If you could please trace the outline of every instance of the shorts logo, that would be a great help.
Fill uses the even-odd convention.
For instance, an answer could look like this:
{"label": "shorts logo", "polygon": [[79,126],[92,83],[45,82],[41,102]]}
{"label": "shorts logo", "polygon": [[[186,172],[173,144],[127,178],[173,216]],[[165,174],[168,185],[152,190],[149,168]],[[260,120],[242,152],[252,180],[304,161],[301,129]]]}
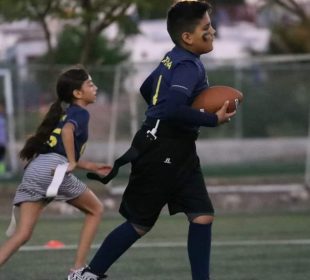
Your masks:
{"label": "shorts logo", "polygon": [[173,163],[171,162],[171,158],[166,158],[164,162],[164,163],[169,164]]}

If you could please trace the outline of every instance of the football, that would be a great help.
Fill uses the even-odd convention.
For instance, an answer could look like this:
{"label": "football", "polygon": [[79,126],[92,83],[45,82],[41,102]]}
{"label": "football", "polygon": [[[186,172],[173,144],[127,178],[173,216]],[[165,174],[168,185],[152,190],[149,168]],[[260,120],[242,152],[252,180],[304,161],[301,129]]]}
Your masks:
{"label": "football", "polygon": [[194,100],[192,104],[192,107],[199,110],[203,110],[208,112],[213,113],[217,112],[224,104],[226,100],[229,100],[229,105],[226,112],[232,112],[237,109],[238,105],[242,102],[243,98],[243,94],[238,90],[234,88],[227,86],[212,86],[201,92]]}

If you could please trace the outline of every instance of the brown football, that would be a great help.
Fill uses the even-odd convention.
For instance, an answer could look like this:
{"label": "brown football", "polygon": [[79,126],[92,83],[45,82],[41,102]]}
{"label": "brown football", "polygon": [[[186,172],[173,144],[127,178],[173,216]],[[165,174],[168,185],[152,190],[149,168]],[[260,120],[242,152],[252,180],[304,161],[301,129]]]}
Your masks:
{"label": "brown football", "polygon": [[212,86],[201,92],[194,100],[192,104],[192,107],[199,110],[203,109],[205,111],[212,113],[216,112],[222,107],[226,100],[229,100],[229,104],[227,112],[232,112],[237,109],[238,105],[242,102],[243,98],[243,94],[238,90],[228,86]]}

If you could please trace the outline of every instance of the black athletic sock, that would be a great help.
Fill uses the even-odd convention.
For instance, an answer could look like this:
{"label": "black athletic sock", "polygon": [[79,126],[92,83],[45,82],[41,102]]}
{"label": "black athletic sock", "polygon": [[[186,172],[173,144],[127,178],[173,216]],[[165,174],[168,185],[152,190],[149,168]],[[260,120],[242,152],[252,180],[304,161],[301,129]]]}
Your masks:
{"label": "black athletic sock", "polygon": [[211,230],[212,224],[204,224],[190,223],[188,237],[188,253],[190,261],[192,273],[192,280],[209,280],[210,259],[211,243]]}
{"label": "black athletic sock", "polygon": [[141,236],[136,232],[131,223],[125,222],[115,229],[108,235],[95,255],[89,265],[92,272],[99,276],[103,275],[108,269],[126,250],[130,248],[132,244],[136,242]]}

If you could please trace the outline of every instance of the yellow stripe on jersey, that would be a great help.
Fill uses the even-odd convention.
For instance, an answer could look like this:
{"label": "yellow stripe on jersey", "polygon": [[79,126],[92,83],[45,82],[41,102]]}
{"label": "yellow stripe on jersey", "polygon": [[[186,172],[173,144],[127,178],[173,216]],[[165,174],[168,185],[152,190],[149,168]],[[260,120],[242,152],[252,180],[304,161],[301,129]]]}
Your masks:
{"label": "yellow stripe on jersey", "polygon": [[162,75],[160,75],[157,83],[155,95],[153,97],[152,104],[155,105],[156,105],[156,104],[158,100],[158,98],[159,90],[162,78]]}

